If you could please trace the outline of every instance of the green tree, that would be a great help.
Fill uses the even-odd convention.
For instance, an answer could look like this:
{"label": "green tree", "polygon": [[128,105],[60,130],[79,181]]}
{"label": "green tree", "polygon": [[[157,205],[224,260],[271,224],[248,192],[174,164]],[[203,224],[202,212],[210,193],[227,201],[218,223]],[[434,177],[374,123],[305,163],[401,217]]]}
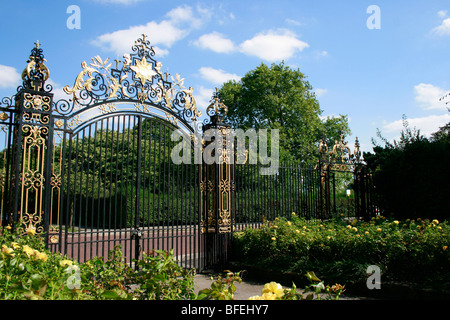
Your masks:
{"label": "green tree", "polygon": [[225,120],[234,128],[247,129],[252,128],[256,130],[263,129],[279,129],[280,137],[280,160],[294,160],[306,163],[315,163],[317,159],[317,146],[322,134],[336,136],[327,136],[328,140],[333,142],[341,131],[344,135],[351,134],[348,125],[348,119],[344,116],[322,120],[320,116],[322,112],[312,88],[305,75],[298,70],[291,69],[282,62],[278,64],[273,64],[269,67],[263,63],[249,72],[238,82],[232,80],[223,84],[219,91],[219,96],[228,107],[228,113]]}
{"label": "green tree", "polygon": [[[440,127],[438,131],[434,132],[431,136],[431,140],[434,141],[440,141],[448,143],[450,143],[450,122],[448,122],[448,123],[441,127]],[[449,113],[450,112],[450,108],[448,108]]]}
{"label": "green tree", "polygon": [[379,196],[378,205],[383,211],[385,215],[391,215],[398,219],[416,218],[449,219],[450,202],[448,197],[450,190],[448,179],[450,172],[447,164],[450,160],[450,143],[444,139],[437,140],[429,139],[419,133],[420,131],[409,127],[405,115],[403,121],[403,129],[399,140],[390,142],[378,132],[378,136],[384,143],[383,147],[373,140],[373,153],[364,153],[364,158],[369,168],[373,173],[374,183]]}

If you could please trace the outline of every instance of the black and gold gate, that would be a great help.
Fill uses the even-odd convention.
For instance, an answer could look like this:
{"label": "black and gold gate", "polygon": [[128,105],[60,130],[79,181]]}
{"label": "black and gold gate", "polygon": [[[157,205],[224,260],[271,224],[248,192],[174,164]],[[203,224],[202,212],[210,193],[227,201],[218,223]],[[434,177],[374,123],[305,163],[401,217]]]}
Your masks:
{"label": "black and gold gate", "polygon": [[[231,232],[232,205],[230,163],[221,162],[212,169],[203,163],[202,150],[202,123],[197,120],[201,116],[192,93],[192,87],[186,88],[180,75],[173,76],[162,70],[162,64],[154,59],[155,52],[144,34],[132,46],[132,52],[114,60],[104,59],[98,56],[83,64],[72,86],[64,86],[64,92],[71,98],[54,101],[51,85],[47,84],[49,73],[39,42],[32,50],[26,67],[22,74],[23,84],[12,98],[4,98],[0,105],[0,133],[2,138],[1,171],[1,225],[20,221],[24,228],[44,235],[49,248],[82,262],[96,256],[106,256],[115,246],[120,245],[128,262],[151,250],[172,250],[183,266],[203,269],[221,261],[217,256],[218,241],[212,235],[222,236]],[[226,216],[220,211],[221,221],[204,221],[215,211],[212,206],[227,210]]]}
{"label": "black and gold gate", "polygon": [[322,138],[319,143],[319,162],[318,169],[320,177],[320,198],[321,214],[324,219],[329,218],[334,215],[338,215],[349,217],[355,217],[361,219],[368,219],[376,215],[375,196],[374,187],[371,174],[362,159],[358,138],[356,138],[353,154],[345,140],[342,134],[339,140],[335,141],[333,148],[330,152],[325,138]]}

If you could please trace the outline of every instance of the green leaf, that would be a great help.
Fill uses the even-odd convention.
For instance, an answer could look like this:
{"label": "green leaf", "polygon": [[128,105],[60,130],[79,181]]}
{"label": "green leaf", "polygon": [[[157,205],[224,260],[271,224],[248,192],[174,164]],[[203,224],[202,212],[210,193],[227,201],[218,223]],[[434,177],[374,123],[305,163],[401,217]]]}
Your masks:
{"label": "green leaf", "polygon": [[200,293],[200,291],[198,297],[197,295],[197,300],[205,300],[207,299],[209,295],[205,293]]}
{"label": "green leaf", "polygon": [[46,286],[46,281],[44,277],[40,274],[34,274],[30,276],[31,283],[31,287],[35,290],[42,290],[40,289],[44,286]]}
{"label": "green leaf", "polygon": [[118,294],[115,291],[111,290],[106,290],[108,291],[104,291],[101,295],[103,297],[107,299],[116,299],[120,298]]}
{"label": "green leaf", "polygon": [[309,271],[306,275],[306,277],[310,280],[320,282],[321,280],[317,277],[313,271]]}
{"label": "green leaf", "polygon": [[314,295],[315,294],[311,293],[307,295],[305,299],[306,300],[313,300],[314,296]]}

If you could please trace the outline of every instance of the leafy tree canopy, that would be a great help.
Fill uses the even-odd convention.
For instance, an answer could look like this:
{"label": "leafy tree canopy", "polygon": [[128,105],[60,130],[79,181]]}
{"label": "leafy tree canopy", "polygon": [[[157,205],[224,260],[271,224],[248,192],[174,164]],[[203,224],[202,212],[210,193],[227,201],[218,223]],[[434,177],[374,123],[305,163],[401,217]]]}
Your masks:
{"label": "leafy tree canopy", "polygon": [[450,147],[448,131],[448,124],[432,135],[429,139],[422,135],[419,130],[410,128],[407,121],[406,116],[403,116],[403,129],[399,140],[389,141],[378,132],[378,137],[384,142],[384,146],[380,145],[373,139],[373,153],[364,153],[364,158],[372,172],[378,195],[378,206],[387,215],[393,215],[396,219],[418,218],[449,219],[450,200],[449,202],[450,185],[448,179],[450,172],[448,165],[450,158]]}
{"label": "leafy tree canopy", "polygon": [[236,129],[279,129],[280,139],[280,160],[293,160],[305,163],[315,163],[317,159],[317,148],[319,140],[324,134],[331,146],[341,133],[345,135],[350,134],[347,116],[321,118],[322,111],[312,87],[302,72],[292,69],[282,62],[278,64],[272,64],[270,67],[263,63],[246,74],[239,82],[232,80],[223,84],[219,91],[220,98],[228,107],[228,113],[225,120]]}

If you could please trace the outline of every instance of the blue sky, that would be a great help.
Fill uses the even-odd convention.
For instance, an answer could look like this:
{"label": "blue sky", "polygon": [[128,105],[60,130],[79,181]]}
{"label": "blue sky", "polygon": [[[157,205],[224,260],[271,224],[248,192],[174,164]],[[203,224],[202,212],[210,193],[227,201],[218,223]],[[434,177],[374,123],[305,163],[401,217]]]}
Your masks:
{"label": "blue sky", "polygon": [[[72,86],[77,75],[81,70],[81,62],[96,56],[115,58],[131,51],[131,45],[143,32],[148,35],[151,43],[156,49],[156,59],[173,74],[180,73],[185,79],[185,85],[194,87],[194,94],[200,109],[205,109],[214,89],[229,79],[238,79],[263,62],[269,65],[284,60],[286,64],[304,73],[316,92],[324,117],[342,114],[349,115],[352,136],[346,138],[352,145],[357,135],[364,151],[372,151],[371,137],[376,138],[377,127],[388,140],[398,137],[402,128],[401,121],[403,113],[407,116],[411,127],[418,127],[426,136],[450,120],[446,100],[439,101],[450,89],[450,4],[448,0],[412,1],[350,0],[295,1],[291,0],[227,1],[85,0],[36,1],[10,0],[1,2],[0,19],[0,96],[12,96],[20,82],[20,76],[34,43],[39,39],[50,71],[50,79],[57,97],[62,97],[61,88],[66,85]],[[75,4],[80,10],[79,20],[71,20],[74,12],[66,9]],[[79,21],[79,29],[68,28],[68,21]],[[367,20],[378,23],[379,29],[370,29]],[[375,4],[379,10],[379,16],[367,8]]]}

